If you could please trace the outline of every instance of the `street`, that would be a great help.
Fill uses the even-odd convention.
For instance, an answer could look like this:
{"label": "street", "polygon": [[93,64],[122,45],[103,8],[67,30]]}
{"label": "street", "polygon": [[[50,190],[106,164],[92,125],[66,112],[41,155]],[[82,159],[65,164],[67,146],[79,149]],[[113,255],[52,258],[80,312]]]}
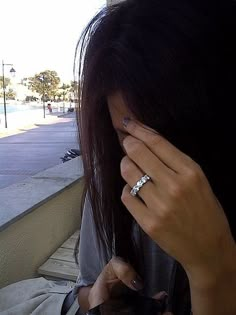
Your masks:
{"label": "street", "polygon": [[60,157],[64,156],[67,150],[73,148],[78,148],[77,133],[77,128],[75,118],[75,113],[65,115],[65,117],[55,117],[55,120],[49,124],[47,122],[36,125],[36,128],[31,129],[19,134],[4,137],[0,139],[0,189],[22,180],[32,175],[61,163]]}

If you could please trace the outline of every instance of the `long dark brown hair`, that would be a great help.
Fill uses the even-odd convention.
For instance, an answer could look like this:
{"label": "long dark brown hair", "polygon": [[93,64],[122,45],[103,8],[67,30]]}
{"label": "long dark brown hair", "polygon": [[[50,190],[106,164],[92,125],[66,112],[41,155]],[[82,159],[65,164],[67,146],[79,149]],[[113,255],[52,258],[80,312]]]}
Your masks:
{"label": "long dark brown hair", "polygon": [[138,261],[136,247],[132,234],[133,219],[120,200],[121,194],[124,184],[120,174],[120,162],[123,155],[117,136],[112,126],[107,104],[107,96],[117,91],[121,93],[130,111],[143,123],[155,129],[180,149],[199,163],[208,178],[217,197],[223,206],[235,238],[236,234],[236,225],[234,217],[235,207],[235,155],[234,151],[235,119],[234,115],[235,97],[235,76],[236,52],[234,47],[235,35],[235,1],[169,0],[128,0],[118,4],[102,9],[92,20],[85,30],[77,47],[75,68],[80,88],[78,116],[78,122],[85,177],[85,191],[91,203],[98,236],[102,244],[107,250],[107,260],[113,254],[121,256],[136,266]]}

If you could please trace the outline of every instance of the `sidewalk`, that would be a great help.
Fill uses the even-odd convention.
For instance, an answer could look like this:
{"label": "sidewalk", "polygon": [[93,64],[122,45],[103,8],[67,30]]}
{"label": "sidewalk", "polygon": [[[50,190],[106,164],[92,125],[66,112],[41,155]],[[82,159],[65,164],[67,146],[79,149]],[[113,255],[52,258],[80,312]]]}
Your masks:
{"label": "sidewalk", "polygon": [[38,124],[47,124],[54,123],[54,121],[56,121],[58,117],[67,117],[69,118],[74,117],[75,113],[70,113],[54,112],[51,114],[46,114],[45,119],[43,116],[42,110],[40,109],[36,109],[38,110],[30,111],[17,112],[7,116],[7,124],[8,128],[5,128],[5,120],[3,115],[1,115],[0,126],[0,138],[7,136],[21,133],[31,129],[36,128],[37,123]]}
{"label": "sidewalk", "polygon": [[68,149],[74,148],[78,148],[77,133],[77,128],[76,124],[75,113],[61,113],[63,117],[58,117],[55,115],[47,115],[45,119],[43,118],[38,119],[33,123],[19,121],[17,128],[10,128],[8,129],[0,128],[0,189],[8,186],[46,169],[61,163],[60,157],[64,155]]}

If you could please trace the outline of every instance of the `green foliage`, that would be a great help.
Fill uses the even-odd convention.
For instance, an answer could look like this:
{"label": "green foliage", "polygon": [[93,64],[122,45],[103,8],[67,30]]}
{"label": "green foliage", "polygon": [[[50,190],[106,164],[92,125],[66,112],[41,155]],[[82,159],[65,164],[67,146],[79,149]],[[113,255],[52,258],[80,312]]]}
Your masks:
{"label": "green foliage", "polygon": [[71,81],[71,83],[70,92],[71,92],[75,94],[79,94],[79,91],[80,87],[78,82],[76,81]]}
{"label": "green foliage", "polygon": [[60,81],[60,79],[56,71],[46,70],[42,72],[41,72],[33,77],[29,77],[29,89],[34,92],[37,92],[40,96],[44,97],[44,100],[49,99],[55,99]]}
{"label": "green foliage", "polygon": [[70,91],[73,96],[72,100],[73,98],[76,104],[77,103],[80,96],[80,84],[76,81],[71,81],[71,84]]}
{"label": "green foliage", "polygon": [[68,84],[63,83],[61,87],[59,88],[65,91],[70,89],[71,86]]}
{"label": "green foliage", "polygon": [[[4,77],[5,86],[5,89],[9,84],[10,86],[11,81],[10,78],[6,77]],[[1,75],[0,78],[0,88],[3,89],[3,78]]]}
{"label": "green foliage", "polygon": [[28,102],[33,102],[38,100],[38,98],[34,96],[29,95],[31,96],[26,96],[25,101]]}
{"label": "green foliage", "polygon": [[58,93],[61,94],[57,96],[62,97],[63,102],[64,101],[68,99],[68,95],[70,91],[71,86],[68,84],[63,83],[61,87],[60,88],[61,92]]}
{"label": "green foliage", "polygon": [[10,90],[6,91],[6,99],[11,100],[15,100],[16,94],[13,90],[14,89],[8,89]]}

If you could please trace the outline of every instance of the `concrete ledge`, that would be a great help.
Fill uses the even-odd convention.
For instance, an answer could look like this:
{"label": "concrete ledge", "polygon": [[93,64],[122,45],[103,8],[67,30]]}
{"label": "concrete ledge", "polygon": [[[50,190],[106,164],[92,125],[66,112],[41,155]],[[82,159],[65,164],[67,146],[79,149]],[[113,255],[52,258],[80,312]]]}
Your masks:
{"label": "concrete ledge", "polygon": [[44,203],[53,198],[63,190],[74,184],[83,177],[83,167],[81,158],[77,158],[37,174],[23,181],[4,188],[0,190],[0,232],[7,228],[7,227],[34,210]]}
{"label": "concrete ledge", "polygon": [[38,174],[22,182],[0,190],[0,217],[1,221],[0,240],[0,288],[17,281],[38,276],[37,270],[74,232],[80,228],[81,219],[80,206],[81,199],[84,183],[82,179],[83,171],[81,159],[77,158]]}

